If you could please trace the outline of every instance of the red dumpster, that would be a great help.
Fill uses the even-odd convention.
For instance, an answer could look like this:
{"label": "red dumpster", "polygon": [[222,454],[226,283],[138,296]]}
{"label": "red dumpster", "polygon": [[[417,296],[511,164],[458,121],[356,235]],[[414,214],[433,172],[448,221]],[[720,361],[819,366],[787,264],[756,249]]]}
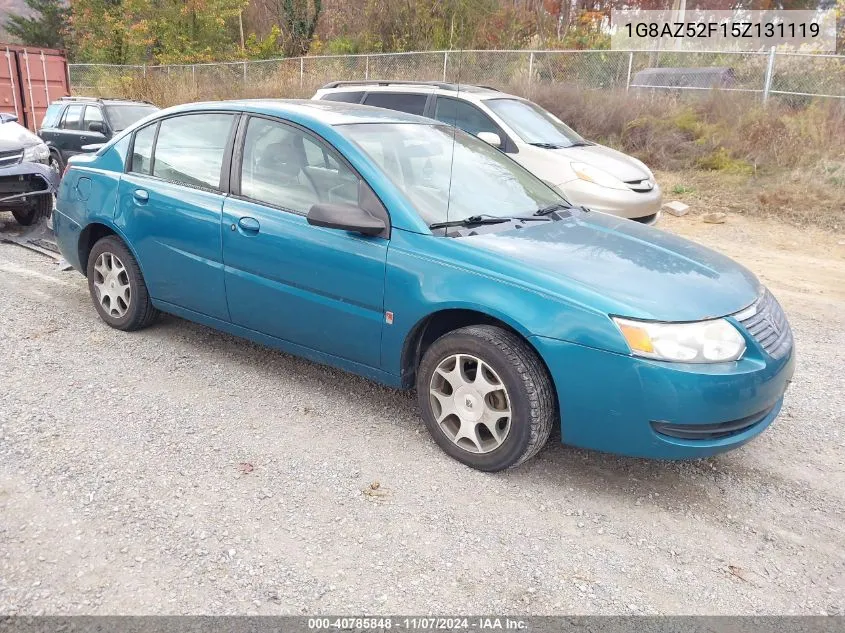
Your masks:
{"label": "red dumpster", "polygon": [[34,132],[39,126],[49,104],[59,98],[70,94],[67,60],[63,51],[8,44],[0,44],[0,112],[14,114],[18,117],[18,122]]}

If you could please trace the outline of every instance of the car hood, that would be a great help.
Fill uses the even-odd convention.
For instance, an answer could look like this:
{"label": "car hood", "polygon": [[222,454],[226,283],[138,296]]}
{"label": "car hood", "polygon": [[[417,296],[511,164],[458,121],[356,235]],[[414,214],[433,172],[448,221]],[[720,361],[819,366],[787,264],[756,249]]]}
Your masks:
{"label": "car hood", "polygon": [[609,313],[635,318],[665,321],[693,321],[723,316],[737,312],[754,302],[760,292],[760,284],[753,273],[729,258],[690,241],[636,222],[596,212],[573,211],[569,217],[559,221],[528,223],[525,228],[479,234],[460,239],[473,247],[515,260],[527,267],[526,276],[538,276],[538,284],[548,287],[550,291]]}
{"label": "car hood", "polygon": [[635,160],[623,153],[605,146],[594,144],[593,145],[579,146],[559,149],[547,150],[572,162],[582,162],[603,170],[620,180],[624,182],[637,181],[649,178],[650,174],[639,165]]}
{"label": "car hood", "polygon": [[14,122],[7,122],[0,124],[0,152],[4,152],[18,150],[38,144],[42,142],[40,138],[19,124]]}

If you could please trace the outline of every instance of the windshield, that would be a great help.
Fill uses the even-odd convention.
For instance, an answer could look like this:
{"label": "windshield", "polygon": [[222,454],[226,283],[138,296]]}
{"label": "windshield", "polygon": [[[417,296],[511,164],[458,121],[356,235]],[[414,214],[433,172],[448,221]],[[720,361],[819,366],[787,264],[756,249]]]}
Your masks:
{"label": "windshield", "polygon": [[585,143],[584,139],[559,119],[539,106],[531,102],[514,99],[487,99],[484,103],[510,127],[528,144],[548,144],[569,147]]}
{"label": "windshield", "polygon": [[157,111],[159,109],[152,105],[136,105],[110,105],[105,107],[108,120],[111,127],[114,132],[122,131],[139,120]]}
{"label": "windshield", "polygon": [[505,217],[530,215],[539,209],[566,202],[557,192],[499,151],[470,135],[445,125],[368,123],[337,126],[339,131],[363,149],[404,194],[427,223],[461,220],[478,215]]}

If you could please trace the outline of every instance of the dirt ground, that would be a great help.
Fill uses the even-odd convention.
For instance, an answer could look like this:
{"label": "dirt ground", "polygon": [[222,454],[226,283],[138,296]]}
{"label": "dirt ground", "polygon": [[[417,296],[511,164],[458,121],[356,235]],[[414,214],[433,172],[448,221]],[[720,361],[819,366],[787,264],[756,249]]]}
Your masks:
{"label": "dirt ground", "polygon": [[793,325],[799,362],[780,417],[763,435],[739,450],[707,460],[673,463],[622,458],[551,444],[534,459],[513,471],[492,475],[472,471],[447,458],[426,435],[411,396],[168,316],[143,333],[127,334],[110,329],[95,316],[83,277],[19,247],[0,243],[0,614],[352,613],[671,614],[845,614],[845,235],[729,213],[724,224],[704,224],[700,207],[683,218],[665,217],[659,225],[730,255],[754,270],[780,299]]}

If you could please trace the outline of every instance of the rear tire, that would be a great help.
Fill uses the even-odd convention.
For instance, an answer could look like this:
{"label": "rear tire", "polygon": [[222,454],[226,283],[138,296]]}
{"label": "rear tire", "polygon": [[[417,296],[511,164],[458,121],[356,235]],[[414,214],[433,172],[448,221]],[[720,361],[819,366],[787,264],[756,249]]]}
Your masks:
{"label": "rear tire", "polygon": [[26,207],[12,210],[12,213],[18,223],[24,226],[30,226],[47,217],[51,214],[53,205],[53,195],[39,195],[29,204]]}
{"label": "rear tire", "polygon": [[160,313],[152,304],[140,269],[133,255],[122,241],[116,235],[109,235],[96,242],[89,255],[86,272],[90,293],[96,309],[101,318],[111,327],[125,331],[139,330],[152,324]]}
{"label": "rear tire", "polygon": [[447,454],[466,465],[479,470],[493,472],[513,467],[531,458],[545,445],[557,417],[553,387],[544,365],[532,348],[515,333],[487,324],[458,329],[439,338],[426,351],[417,371],[417,396],[423,419],[433,438]]}

